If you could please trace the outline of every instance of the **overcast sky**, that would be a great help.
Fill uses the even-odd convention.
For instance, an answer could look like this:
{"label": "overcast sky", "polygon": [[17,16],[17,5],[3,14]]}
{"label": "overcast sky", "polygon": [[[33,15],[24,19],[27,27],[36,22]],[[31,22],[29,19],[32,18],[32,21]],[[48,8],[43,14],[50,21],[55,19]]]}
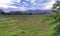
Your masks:
{"label": "overcast sky", "polygon": [[51,9],[52,5],[54,4],[56,0],[0,0],[0,9],[9,10],[21,10],[25,11],[23,10],[33,9],[36,10],[34,9],[39,9],[44,10]]}

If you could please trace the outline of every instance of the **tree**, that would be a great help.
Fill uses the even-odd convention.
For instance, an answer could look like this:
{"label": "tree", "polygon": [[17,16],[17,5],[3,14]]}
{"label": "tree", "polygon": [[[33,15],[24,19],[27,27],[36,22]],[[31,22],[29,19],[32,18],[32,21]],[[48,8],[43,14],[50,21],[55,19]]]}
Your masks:
{"label": "tree", "polygon": [[55,27],[54,30],[57,30],[55,31],[53,36],[60,36],[60,1],[57,0],[55,4],[54,3],[52,11],[56,14],[53,15],[53,19],[55,19],[55,21],[53,22],[58,23]]}
{"label": "tree", "polygon": [[57,0],[55,4],[53,6],[53,10],[52,8],[53,12],[60,13],[60,1]]}

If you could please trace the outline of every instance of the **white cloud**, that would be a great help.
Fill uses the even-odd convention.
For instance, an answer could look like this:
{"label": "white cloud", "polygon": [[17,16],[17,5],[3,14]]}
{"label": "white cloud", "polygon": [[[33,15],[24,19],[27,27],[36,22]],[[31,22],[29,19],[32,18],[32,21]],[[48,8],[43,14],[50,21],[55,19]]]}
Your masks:
{"label": "white cloud", "polygon": [[10,6],[8,7],[15,8],[19,8],[15,6]]}
{"label": "white cloud", "polygon": [[0,0],[0,5],[9,5],[13,3],[12,0]]}
{"label": "white cloud", "polygon": [[13,0],[0,0],[0,3],[9,3]]}
{"label": "white cloud", "polygon": [[[22,0],[0,0],[0,7],[7,9],[10,8],[16,8],[14,9],[25,10],[30,8],[28,6],[27,8],[24,6],[24,7],[22,6],[18,7],[10,4],[15,4],[15,2],[19,3],[22,2],[24,4],[22,5],[26,5],[27,7],[29,3],[28,4],[25,2],[20,1]],[[51,0],[50,2],[46,3],[40,3],[44,1],[45,0],[26,0],[27,2],[30,1],[32,4],[32,6],[38,6],[36,7],[31,7],[30,9],[34,8],[32,9],[39,7],[40,6],[44,6],[43,9],[51,9],[52,5],[54,4],[56,0]],[[37,1],[39,2],[36,2]]]}
{"label": "white cloud", "polygon": [[21,2],[25,5],[27,6],[29,5],[25,2]]}
{"label": "white cloud", "polygon": [[4,8],[8,8],[10,4],[12,4],[12,2],[11,2],[12,0],[0,0],[0,7]]}
{"label": "white cloud", "polygon": [[47,9],[52,9],[53,5],[54,4],[56,0],[51,0],[50,2],[42,4],[45,6],[42,8]]}
{"label": "white cloud", "polygon": [[13,4],[14,2],[19,3],[22,1],[20,0],[12,0]]}
{"label": "white cloud", "polygon": [[21,2],[21,0],[14,0],[17,2]]}
{"label": "white cloud", "polygon": [[36,0],[31,0],[31,3],[35,3]]}
{"label": "white cloud", "polygon": [[27,10],[25,7],[20,7],[18,10],[24,11]]}
{"label": "white cloud", "polygon": [[45,10],[46,8],[47,10],[51,9],[52,5],[48,5],[42,8]]}
{"label": "white cloud", "polygon": [[[10,4],[13,4],[15,1],[14,0],[1,0],[0,3],[0,7],[7,9],[10,8],[19,8],[13,5]],[[16,1],[17,2],[21,1],[19,0],[20,1],[16,0]]]}

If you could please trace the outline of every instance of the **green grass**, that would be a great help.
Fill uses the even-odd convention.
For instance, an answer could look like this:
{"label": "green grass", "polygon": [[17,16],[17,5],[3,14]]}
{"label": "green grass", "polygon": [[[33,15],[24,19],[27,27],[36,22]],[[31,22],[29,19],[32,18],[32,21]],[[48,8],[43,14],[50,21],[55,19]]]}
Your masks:
{"label": "green grass", "polygon": [[24,15],[26,16],[23,15],[21,16],[0,16],[0,36],[52,36],[52,33],[55,32],[51,30],[57,25],[52,24],[54,25],[49,25],[49,23],[52,19],[52,17],[42,16],[38,16],[34,15],[36,16],[32,15]]}

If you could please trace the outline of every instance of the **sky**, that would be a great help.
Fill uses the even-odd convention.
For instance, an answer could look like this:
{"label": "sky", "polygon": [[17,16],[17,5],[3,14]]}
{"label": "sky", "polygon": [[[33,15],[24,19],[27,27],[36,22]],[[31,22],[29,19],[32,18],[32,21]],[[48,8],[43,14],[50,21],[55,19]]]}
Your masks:
{"label": "sky", "polygon": [[16,11],[16,10],[20,10],[24,11],[25,10],[37,10],[35,9],[43,10],[47,10],[51,9],[56,0],[0,0],[0,9],[3,9],[4,11],[9,10],[7,11],[11,10]]}

